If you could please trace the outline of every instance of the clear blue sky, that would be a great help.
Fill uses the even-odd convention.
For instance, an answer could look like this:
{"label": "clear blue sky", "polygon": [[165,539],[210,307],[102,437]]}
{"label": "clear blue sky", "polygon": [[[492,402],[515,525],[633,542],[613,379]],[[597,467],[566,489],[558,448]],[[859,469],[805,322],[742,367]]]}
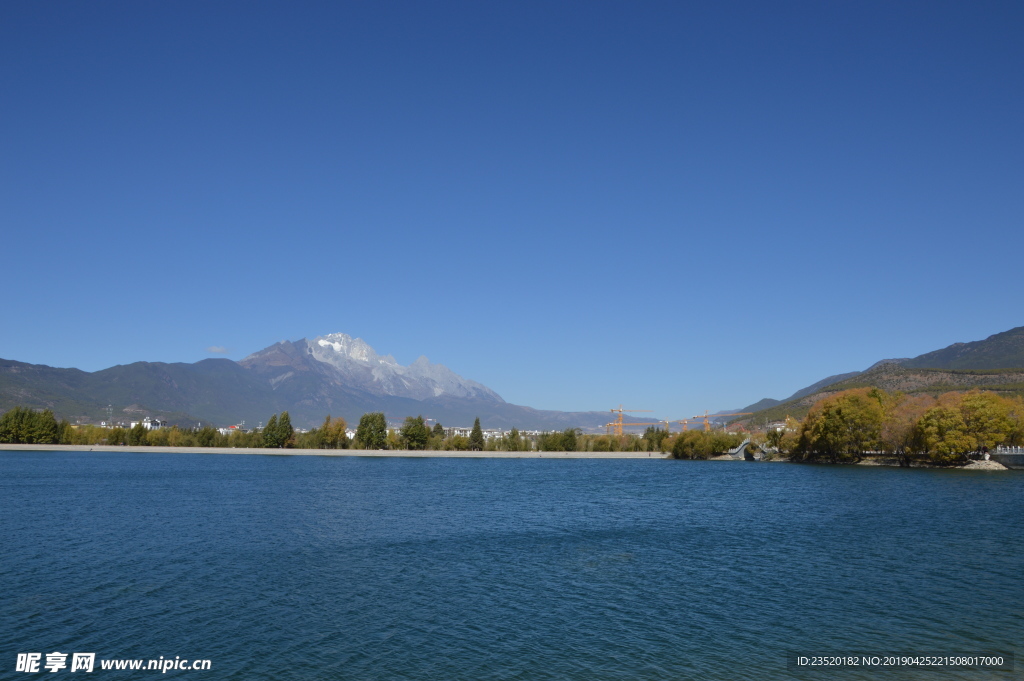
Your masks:
{"label": "clear blue sky", "polygon": [[782,396],[830,374],[865,368],[880,358],[909,356],[1023,325],[1021,253],[1024,242],[1024,2],[35,2],[8,0],[0,4],[0,201],[4,290],[0,358],[91,370],[140,360],[193,362],[213,355],[238,359],[277,341],[344,331],[407,364],[422,354],[492,388],[510,402],[560,410],[606,410],[620,403],[671,419]]}

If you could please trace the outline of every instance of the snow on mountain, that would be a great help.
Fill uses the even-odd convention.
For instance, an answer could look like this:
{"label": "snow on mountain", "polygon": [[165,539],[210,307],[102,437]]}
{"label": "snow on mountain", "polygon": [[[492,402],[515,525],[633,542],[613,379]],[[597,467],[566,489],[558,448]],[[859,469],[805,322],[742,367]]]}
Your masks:
{"label": "snow on mountain", "polygon": [[422,356],[409,366],[400,365],[391,355],[379,356],[371,346],[361,339],[342,333],[334,333],[304,341],[309,355],[318,362],[333,368],[343,383],[373,393],[421,400],[434,397],[452,397],[478,399],[499,402],[505,402],[498,394],[481,384],[463,378],[441,364],[434,364]]}

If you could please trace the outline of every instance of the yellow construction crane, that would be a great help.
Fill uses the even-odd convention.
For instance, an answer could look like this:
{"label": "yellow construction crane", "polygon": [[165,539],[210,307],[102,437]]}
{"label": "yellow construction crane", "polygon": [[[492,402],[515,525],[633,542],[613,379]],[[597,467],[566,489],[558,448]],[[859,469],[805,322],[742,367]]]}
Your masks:
{"label": "yellow construction crane", "polygon": [[642,424],[627,424],[623,422],[623,412],[651,412],[651,410],[624,409],[620,403],[619,409],[612,408],[610,411],[614,413],[617,412],[618,416],[616,421],[606,425],[606,427],[614,427],[615,435],[619,436],[623,436],[623,426],[628,425],[644,425]]}
{"label": "yellow construction crane", "polygon": [[711,431],[710,418],[715,418],[723,416],[744,415],[749,415],[753,412],[729,413],[710,414],[706,409],[704,416],[698,415],[692,418],[694,419],[703,421],[704,429],[706,431]]}
{"label": "yellow construction crane", "polygon": [[697,418],[695,419],[682,419],[675,422],[682,424],[682,431],[685,432],[688,430],[688,423],[700,423],[701,419]]}
{"label": "yellow construction crane", "polygon": [[609,434],[611,429],[614,427],[617,435],[622,435],[621,427],[626,426],[640,426],[651,427],[657,424],[662,425],[663,423],[666,433],[670,432],[669,426],[670,422],[666,420],[662,421],[635,423],[628,423],[617,421],[605,424],[606,426],[606,434]]}

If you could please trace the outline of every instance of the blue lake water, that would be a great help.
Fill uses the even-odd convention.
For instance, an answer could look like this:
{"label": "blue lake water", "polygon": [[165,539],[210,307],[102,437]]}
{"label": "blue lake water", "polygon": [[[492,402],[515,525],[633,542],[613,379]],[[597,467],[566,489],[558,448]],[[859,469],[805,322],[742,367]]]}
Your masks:
{"label": "blue lake water", "polygon": [[[1010,671],[787,670],[787,653],[1021,653],[1024,636],[1024,474],[657,460],[417,459],[83,453],[1,452],[0,457],[0,678],[38,678],[14,672],[17,652],[89,651],[101,658],[186,658],[211,660],[211,671],[170,671],[169,678],[415,680],[936,679],[1023,678],[1024,659]],[[96,678],[150,678],[155,672],[97,671]]]}

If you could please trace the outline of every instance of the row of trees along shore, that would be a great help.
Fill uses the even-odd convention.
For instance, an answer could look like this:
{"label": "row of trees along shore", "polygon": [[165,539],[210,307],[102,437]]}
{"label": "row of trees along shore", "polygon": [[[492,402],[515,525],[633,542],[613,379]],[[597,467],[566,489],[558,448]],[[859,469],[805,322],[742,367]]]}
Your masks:
{"label": "row of trees along shore", "polygon": [[399,429],[388,429],[385,414],[378,412],[363,414],[352,440],[347,437],[348,424],[344,419],[327,416],[320,427],[304,432],[295,432],[288,412],[273,415],[264,427],[247,432],[235,431],[225,434],[211,427],[195,428],[172,427],[148,430],[140,423],[131,428],[110,428],[91,425],[73,426],[66,421],[58,421],[51,410],[38,411],[23,407],[16,407],[0,415],[0,442],[18,444],[110,445],[192,447],[338,449],[465,451],[640,451],[657,452],[675,451],[680,458],[703,458],[738,444],[737,438],[719,433],[706,434],[694,431],[670,438],[664,430],[651,427],[642,435],[628,434],[621,436],[585,434],[577,428],[527,435],[514,428],[499,438],[485,438],[478,417],[469,435],[448,435],[440,423],[430,427],[422,416],[408,417]]}
{"label": "row of trees along shore", "polygon": [[[449,435],[440,423],[430,428],[422,416],[408,417],[400,428],[389,429],[383,412],[366,413],[361,417],[353,440],[348,439],[346,420],[327,416],[321,426],[305,432],[295,432],[288,412],[273,415],[263,429],[225,434],[211,427],[192,429],[175,427],[147,430],[141,423],[129,429],[73,425],[56,419],[52,411],[15,407],[0,416],[1,443],[199,447],[477,451],[628,451],[669,452],[674,458],[706,459],[738,446],[745,437],[739,433],[693,431],[671,434],[652,426],[644,434],[608,435],[583,434],[578,428],[528,435],[514,429],[500,437],[485,439],[477,418],[469,436]],[[949,466],[967,461],[972,454],[1001,446],[1024,446],[1024,398],[1003,396],[986,391],[950,392],[937,396],[888,392],[875,388],[861,388],[837,393],[817,402],[803,420],[788,419],[786,428],[751,437],[770,456],[788,457],[792,461],[845,463],[873,456],[890,456],[906,467],[918,461]]]}
{"label": "row of trees along shore", "polygon": [[834,394],[816,403],[801,423],[791,419],[786,430],[769,432],[763,442],[767,451],[777,451],[792,461],[844,463],[855,462],[869,456],[886,456],[895,458],[901,466],[909,466],[916,462],[949,465],[962,464],[974,455],[1001,446],[1024,446],[1024,400],[1020,396],[1006,397],[988,391],[950,392],[936,396],[917,394],[891,393],[875,388],[859,388]]}

